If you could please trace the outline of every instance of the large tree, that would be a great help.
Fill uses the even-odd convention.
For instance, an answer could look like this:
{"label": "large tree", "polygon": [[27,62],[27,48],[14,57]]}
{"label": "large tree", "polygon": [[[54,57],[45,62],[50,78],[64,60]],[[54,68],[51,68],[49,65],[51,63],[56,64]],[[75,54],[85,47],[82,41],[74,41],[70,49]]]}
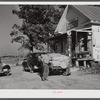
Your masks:
{"label": "large tree", "polygon": [[27,48],[32,51],[34,46],[37,50],[39,46],[40,47],[39,43],[45,43],[45,39],[49,37],[54,35],[54,31],[61,16],[64,9],[62,9],[66,6],[59,6],[55,5],[57,6],[51,5],[19,5],[20,10],[16,11],[18,10],[13,10],[13,14],[15,14],[20,18],[18,19],[22,19],[22,21],[23,21],[21,26],[19,26],[15,24],[14,25],[12,28],[13,28],[12,32],[10,34],[12,37],[12,42],[17,42],[22,43],[22,47]]}

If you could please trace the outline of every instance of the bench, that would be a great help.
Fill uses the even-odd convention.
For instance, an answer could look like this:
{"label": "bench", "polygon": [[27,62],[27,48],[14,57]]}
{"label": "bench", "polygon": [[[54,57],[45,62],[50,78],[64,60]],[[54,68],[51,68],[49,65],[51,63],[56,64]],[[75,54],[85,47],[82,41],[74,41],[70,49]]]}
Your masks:
{"label": "bench", "polygon": [[77,58],[82,58],[88,56],[86,55],[90,55],[90,52],[88,51],[85,51],[76,53],[75,54]]}
{"label": "bench", "polygon": [[76,66],[80,66],[79,63],[80,62],[82,62],[85,68],[86,66],[87,68],[87,62],[93,61],[93,59],[91,58],[80,58],[76,60]]}

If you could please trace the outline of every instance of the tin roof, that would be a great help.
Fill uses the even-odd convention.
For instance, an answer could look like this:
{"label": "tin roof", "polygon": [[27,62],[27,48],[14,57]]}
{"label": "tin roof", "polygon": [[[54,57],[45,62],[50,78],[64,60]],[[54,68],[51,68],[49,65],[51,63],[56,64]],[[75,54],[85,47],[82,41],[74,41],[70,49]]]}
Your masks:
{"label": "tin roof", "polygon": [[84,15],[92,21],[95,21],[100,22],[100,7],[95,6],[81,5],[72,5],[72,7],[73,7],[78,10],[78,11]]}

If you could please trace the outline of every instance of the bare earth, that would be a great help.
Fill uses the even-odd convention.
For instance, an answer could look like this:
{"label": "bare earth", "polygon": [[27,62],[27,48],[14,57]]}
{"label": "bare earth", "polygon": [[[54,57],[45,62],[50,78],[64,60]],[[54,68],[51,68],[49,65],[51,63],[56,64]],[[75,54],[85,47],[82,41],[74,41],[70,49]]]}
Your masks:
{"label": "bare earth", "polygon": [[11,67],[11,71],[12,75],[8,76],[0,76],[0,89],[66,89],[64,90],[71,89],[93,89],[97,90],[98,89],[99,91],[100,87],[100,75],[86,74],[82,73],[84,72],[77,71],[73,71],[71,75],[69,76],[57,75],[53,75],[48,77],[48,81],[41,81],[41,79],[39,75],[37,74],[39,73],[34,73],[26,72],[22,71],[22,66],[14,66],[16,67]]}

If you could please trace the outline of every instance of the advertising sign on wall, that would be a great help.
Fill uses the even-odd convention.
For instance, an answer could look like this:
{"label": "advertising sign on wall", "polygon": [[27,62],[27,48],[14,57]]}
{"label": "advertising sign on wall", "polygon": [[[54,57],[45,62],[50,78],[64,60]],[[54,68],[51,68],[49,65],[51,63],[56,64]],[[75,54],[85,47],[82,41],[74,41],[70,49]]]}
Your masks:
{"label": "advertising sign on wall", "polygon": [[95,60],[96,61],[100,61],[100,48],[97,47],[93,47],[93,57]]}
{"label": "advertising sign on wall", "polygon": [[94,44],[93,51],[93,57],[96,61],[100,61],[100,26],[92,26],[93,34],[93,46]]}

